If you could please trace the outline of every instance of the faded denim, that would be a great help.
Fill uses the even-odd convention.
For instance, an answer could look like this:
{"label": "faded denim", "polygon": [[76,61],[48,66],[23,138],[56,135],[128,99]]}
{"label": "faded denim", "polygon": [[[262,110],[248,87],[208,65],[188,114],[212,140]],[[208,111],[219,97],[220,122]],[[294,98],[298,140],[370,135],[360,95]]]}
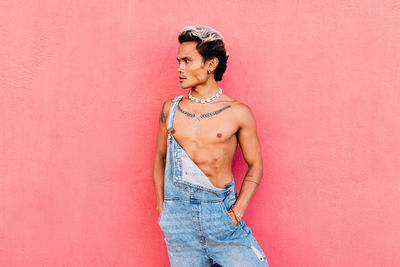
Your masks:
{"label": "faded denim", "polygon": [[[221,266],[228,267],[247,267],[269,266],[265,255],[253,235],[251,230],[242,219],[236,227],[227,211],[228,211],[235,202],[237,198],[234,179],[224,188],[218,188],[213,185],[208,178],[188,156],[172,135],[168,133],[166,163],[164,179],[164,200],[162,210],[158,220],[159,225],[164,234],[170,263],[174,267],[200,267],[209,266],[213,263],[217,263]],[[174,98],[169,112],[167,130],[172,129],[176,108],[183,95]]]}

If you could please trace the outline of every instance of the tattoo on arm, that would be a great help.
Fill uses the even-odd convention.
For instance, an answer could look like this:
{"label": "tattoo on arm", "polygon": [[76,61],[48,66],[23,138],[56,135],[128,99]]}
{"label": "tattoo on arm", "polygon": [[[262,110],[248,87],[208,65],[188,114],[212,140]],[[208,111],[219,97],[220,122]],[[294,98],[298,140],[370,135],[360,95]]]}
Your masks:
{"label": "tattoo on arm", "polygon": [[165,115],[163,110],[165,105],[165,101],[164,103],[161,110],[159,118],[160,123],[163,123],[165,118]]}
{"label": "tattoo on arm", "polygon": [[242,181],[246,181],[256,183],[258,185],[260,184],[256,182],[248,179],[245,179]]}
{"label": "tattoo on arm", "polygon": [[245,179],[248,177],[255,177],[251,174],[247,173],[246,174],[244,178],[243,182],[246,181],[252,182],[257,184],[258,186],[259,184],[259,183],[250,179]]}

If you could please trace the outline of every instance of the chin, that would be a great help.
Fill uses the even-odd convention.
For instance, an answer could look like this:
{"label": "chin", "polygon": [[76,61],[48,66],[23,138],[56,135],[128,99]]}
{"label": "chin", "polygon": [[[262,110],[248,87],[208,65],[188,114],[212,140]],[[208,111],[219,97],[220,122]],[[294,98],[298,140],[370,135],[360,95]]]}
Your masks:
{"label": "chin", "polygon": [[184,89],[192,88],[192,86],[182,85],[181,83],[181,88]]}

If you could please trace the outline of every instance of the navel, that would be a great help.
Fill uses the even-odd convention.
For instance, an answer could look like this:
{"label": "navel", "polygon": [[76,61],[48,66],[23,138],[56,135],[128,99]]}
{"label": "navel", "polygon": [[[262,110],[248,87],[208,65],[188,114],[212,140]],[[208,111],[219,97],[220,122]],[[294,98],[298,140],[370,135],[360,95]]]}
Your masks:
{"label": "navel", "polygon": [[171,133],[174,134],[175,133],[175,129],[172,129]]}
{"label": "navel", "polygon": [[221,132],[220,134],[219,132],[217,135],[218,138],[221,138],[222,136]]}

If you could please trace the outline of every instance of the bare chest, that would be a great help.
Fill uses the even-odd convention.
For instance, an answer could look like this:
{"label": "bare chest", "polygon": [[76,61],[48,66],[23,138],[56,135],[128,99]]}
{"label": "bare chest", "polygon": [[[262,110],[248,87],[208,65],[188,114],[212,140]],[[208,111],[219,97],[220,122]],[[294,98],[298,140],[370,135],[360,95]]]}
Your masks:
{"label": "bare chest", "polygon": [[192,150],[197,148],[201,149],[202,148],[211,147],[215,145],[221,145],[229,143],[232,138],[238,130],[238,124],[230,109],[229,105],[211,112],[208,112],[199,114],[186,112],[185,110],[177,110],[175,114],[172,135],[173,133],[175,139],[184,149],[186,148]]}

